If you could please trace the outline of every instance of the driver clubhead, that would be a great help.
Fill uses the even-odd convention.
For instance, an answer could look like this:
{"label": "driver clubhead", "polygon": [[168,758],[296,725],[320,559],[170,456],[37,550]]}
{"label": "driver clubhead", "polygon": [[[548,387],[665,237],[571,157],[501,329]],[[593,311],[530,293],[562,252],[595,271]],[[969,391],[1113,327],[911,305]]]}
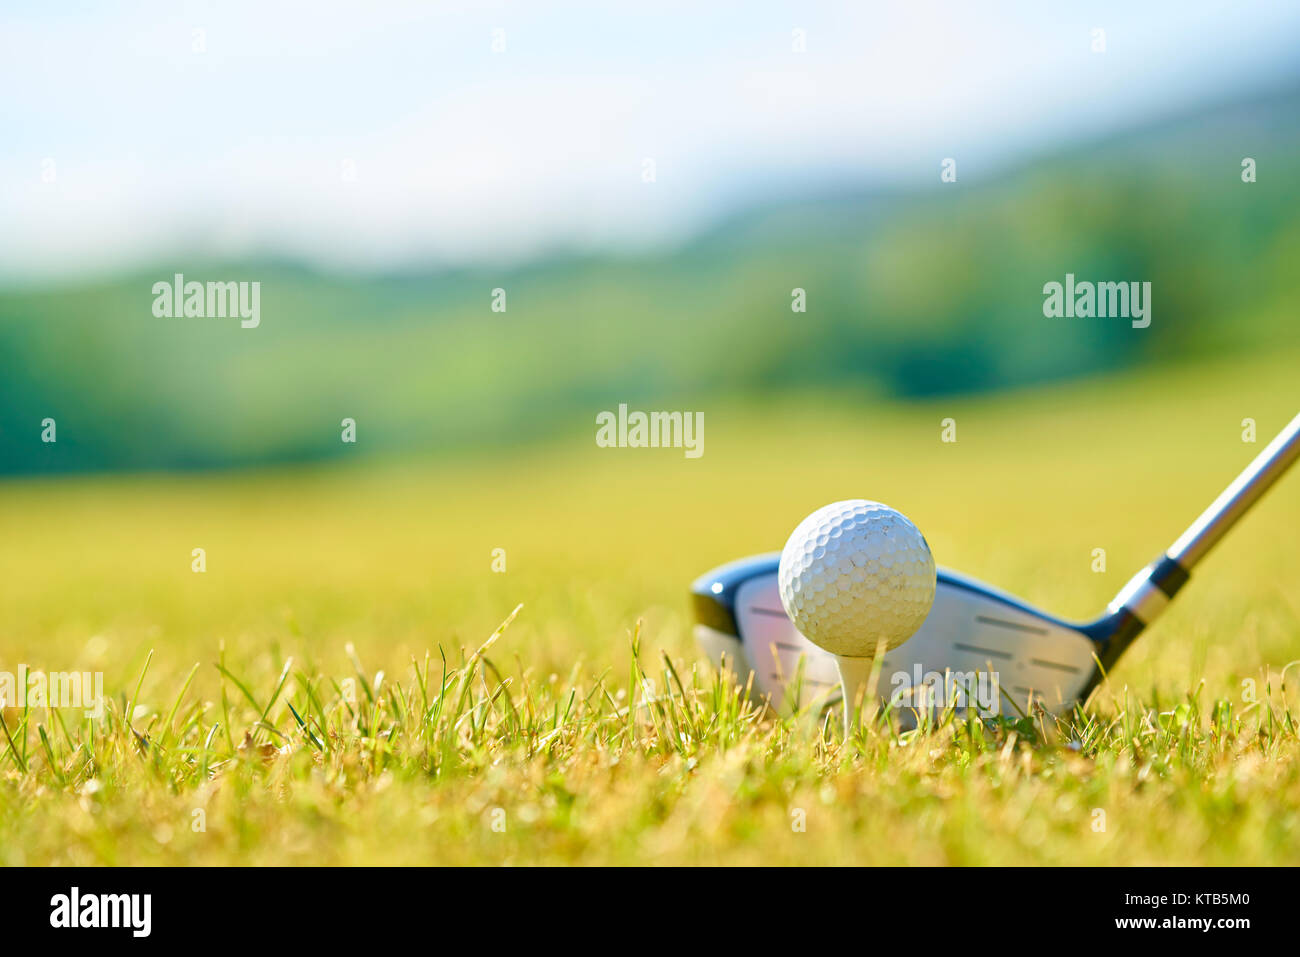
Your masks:
{"label": "driver clubhead", "polygon": [[[1067,712],[1088,693],[1099,676],[1099,662],[1111,618],[1084,625],[1064,622],[974,579],[939,568],[933,606],[917,633],[882,657],[876,691],[883,700],[892,700],[896,711],[973,707],[982,714],[1028,714],[1032,704],[1056,714]],[[809,641],[796,629],[781,605],[778,583],[779,552],[735,561],[703,575],[692,586],[696,639],[716,666],[733,669],[742,685],[752,681],[751,695],[786,713],[835,704],[841,698],[839,673],[834,657]]]}

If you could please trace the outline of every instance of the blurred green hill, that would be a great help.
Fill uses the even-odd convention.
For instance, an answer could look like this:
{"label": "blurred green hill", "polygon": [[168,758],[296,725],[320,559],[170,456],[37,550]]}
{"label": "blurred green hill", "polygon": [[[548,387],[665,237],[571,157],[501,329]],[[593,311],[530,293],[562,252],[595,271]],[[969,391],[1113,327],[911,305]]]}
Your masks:
{"label": "blurred green hill", "polygon": [[[368,277],[327,274],[284,262],[200,262],[185,256],[106,281],[0,292],[0,472],[25,473],[97,469],[226,467],[337,456],[341,418],[356,417],[363,449],[450,449],[594,429],[595,412],[626,402],[643,408],[702,409],[713,398],[784,394],[824,388],[909,397],[1010,388],[1145,363],[1166,363],[1214,352],[1268,350],[1295,343],[1300,304],[1300,89],[1205,110],[1030,161],[981,182],[939,183],[907,193],[809,187],[803,198],[766,203],[735,215],[674,250],[636,257],[558,257],[516,269],[414,272]],[[152,284],[179,271],[192,280],[261,281],[261,327],[246,331],[233,319],[157,319],[151,314]],[[1141,331],[1122,319],[1046,319],[1041,287],[1070,273],[1084,280],[1152,282],[1153,324]],[[1239,176],[1245,155],[1258,161],[1258,183],[1244,184]],[[58,421],[57,445],[38,441],[45,416]],[[807,313],[791,312],[791,290],[807,291]],[[491,311],[492,289],[507,291],[507,312]]]}

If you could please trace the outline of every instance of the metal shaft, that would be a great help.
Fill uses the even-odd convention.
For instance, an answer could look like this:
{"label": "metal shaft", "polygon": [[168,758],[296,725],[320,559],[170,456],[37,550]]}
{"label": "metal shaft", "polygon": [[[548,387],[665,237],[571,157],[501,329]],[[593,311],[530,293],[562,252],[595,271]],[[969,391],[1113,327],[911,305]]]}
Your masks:
{"label": "metal shaft", "polygon": [[1298,414],[1269,444],[1234,481],[1187,529],[1166,552],[1167,556],[1188,572],[1214,546],[1237,521],[1300,456],[1300,414]]}

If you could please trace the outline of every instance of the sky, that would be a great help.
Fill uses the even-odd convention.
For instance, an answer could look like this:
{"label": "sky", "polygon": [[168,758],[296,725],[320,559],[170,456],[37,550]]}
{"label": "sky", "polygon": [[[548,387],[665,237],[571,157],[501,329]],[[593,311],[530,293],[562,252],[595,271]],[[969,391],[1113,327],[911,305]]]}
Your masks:
{"label": "sky", "polygon": [[[738,207],[834,181],[892,188],[937,184],[940,160],[955,157],[961,177],[979,179],[1021,158],[1300,77],[1300,3],[1098,2],[699,3],[535,2],[526,3],[240,2],[49,3],[8,0],[0,13],[0,279],[14,281],[98,273],[191,253],[235,258],[267,254],[358,270],[519,261],[554,251],[634,251],[678,241]],[[1105,31],[1105,52],[1091,50],[1097,28]]]}

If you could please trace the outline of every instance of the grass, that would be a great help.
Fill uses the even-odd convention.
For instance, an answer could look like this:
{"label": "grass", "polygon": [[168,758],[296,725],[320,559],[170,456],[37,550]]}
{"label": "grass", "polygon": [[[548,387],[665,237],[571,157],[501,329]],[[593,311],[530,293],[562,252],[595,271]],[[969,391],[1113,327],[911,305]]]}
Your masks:
{"label": "grass", "polygon": [[[699,659],[690,636],[684,588],[698,572],[742,553],[775,549],[804,514],[837,497],[877,497],[906,511],[926,533],[938,559],[1068,616],[1094,613],[1134,571],[1166,545],[1291,415],[1294,353],[1003,396],[862,409],[829,396],[705,408],[705,457],[692,461],[673,451],[596,449],[593,422],[574,422],[569,441],[446,462],[388,462],[222,475],[102,477],[7,483],[0,491],[0,670],[102,671],[109,700],[99,720],[72,709],[4,708],[0,745],[0,864],[1093,863],[1293,864],[1300,859],[1300,664],[1300,603],[1295,579],[1300,479],[1287,479],[1203,565],[1165,618],[1133,648],[1088,707],[1066,717],[980,723],[950,714],[907,734],[883,714],[847,741],[816,714],[777,720]],[[957,444],[939,442],[940,419],[957,419]],[[1240,441],[1244,417],[1258,420],[1259,445]],[[192,549],[202,547],[208,570],[192,572]],[[494,549],[505,549],[506,571],[493,571]]]}

